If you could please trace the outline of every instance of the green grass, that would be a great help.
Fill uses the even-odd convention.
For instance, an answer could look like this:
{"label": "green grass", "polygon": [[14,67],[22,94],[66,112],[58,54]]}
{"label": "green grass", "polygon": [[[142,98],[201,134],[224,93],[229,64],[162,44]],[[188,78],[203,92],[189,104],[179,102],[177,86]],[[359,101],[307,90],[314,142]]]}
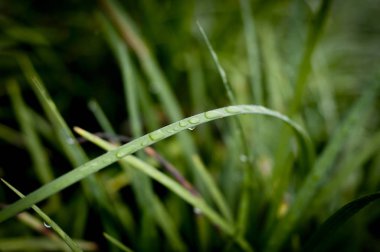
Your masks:
{"label": "green grass", "polygon": [[379,71],[380,57],[376,53],[380,38],[376,32],[375,4],[365,0],[359,7],[354,1],[248,1],[155,1],[121,2],[114,0],[102,0],[97,2],[48,5],[7,3],[2,6],[0,42],[1,95],[0,120],[0,178],[0,251],[47,251],[51,250],[102,251],[347,251],[379,250],[380,244],[376,228],[380,219],[379,203],[380,171]]}

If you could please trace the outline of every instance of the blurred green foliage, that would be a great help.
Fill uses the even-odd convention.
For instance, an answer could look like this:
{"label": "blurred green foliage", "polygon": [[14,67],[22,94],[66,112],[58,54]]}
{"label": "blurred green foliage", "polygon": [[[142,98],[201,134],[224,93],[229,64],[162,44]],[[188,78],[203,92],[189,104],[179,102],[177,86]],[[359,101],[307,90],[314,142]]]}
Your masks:
{"label": "blurred green foliage", "polygon": [[[379,124],[379,89],[373,88],[379,83],[380,5],[375,1],[331,0],[273,0],[141,1],[119,1],[114,5],[127,26],[119,23],[108,6],[112,1],[0,1],[0,175],[26,195],[46,182],[41,174],[37,175],[31,164],[39,164],[38,153],[48,159],[55,178],[67,172],[73,167],[54,134],[54,123],[47,119],[15,56],[28,56],[69,127],[79,126],[93,132],[103,131],[95,117],[86,103],[96,100],[117,133],[135,137],[163,126],[180,118],[227,105],[231,102],[223,85],[220,75],[196,23],[202,26],[225,72],[238,104],[259,104],[288,115],[301,124],[311,137],[316,151],[316,167],[326,167],[325,172],[306,202],[296,200],[313,168],[304,166],[292,134],[280,124],[266,118],[242,117],[236,125],[234,120],[219,121],[212,125],[199,127],[188,136],[173,138],[153,146],[190,180],[208,200],[210,196],[194,170],[192,160],[199,155],[222,192],[243,230],[239,230],[255,250],[270,250],[277,230],[284,230],[282,241],[274,246],[275,250],[299,251],[321,223],[341,206],[363,195],[379,191],[380,185]],[[104,214],[82,188],[75,185],[41,207],[74,238],[92,241],[100,245],[100,250],[114,249],[101,234],[107,229],[107,218],[111,218],[112,234],[136,251],[173,249],[149,211],[142,206],[139,198],[158,196],[174,221],[187,250],[240,250],[238,246],[218,232],[217,228],[192,212],[191,208],[160,185],[136,174],[135,180],[150,188],[139,193],[138,185],[129,182],[130,176],[124,179],[117,164],[96,176],[98,183],[117,187],[117,195],[110,196],[122,221]],[[352,251],[380,250],[378,225],[380,221],[379,205],[375,203],[344,226],[324,248],[329,251],[338,250]],[[40,236],[16,219],[0,224],[0,238],[23,237],[26,245],[29,238]],[[136,110],[127,105],[131,98],[123,85],[134,74]],[[296,201],[307,209],[300,209],[300,219],[285,221],[287,212]],[[254,182],[248,186],[249,206],[243,207],[246,170],[253,170]],[[0,202],[7,205],[17,199],[7,188],[0,186]],[[16,114],[20,106],[34,124],[30,129]],[[85,142],[83,147],[92,159],[101,152]],[[20,94],[10,91],[7,83],[16,81],[21,89]],[[36,138],[39,150],[33,155],[34,147],[27,142]],[[19,106],[12,103],[18,94],[25,104]],[[155,161],[140,153],[138,157],[157,166]],[[71,215],[77,215],[77,223],[70,223]],[[239,139],[239,122],[245,139]],[[244,152],[243,144],[248,145],[249,153]],[[288,229],[280,223],[291,223]],[[163,90],[167,82],[169,93]],[[137,38],[137,45],[130,41]],[[122,63],[125,55],[130,58]]]}

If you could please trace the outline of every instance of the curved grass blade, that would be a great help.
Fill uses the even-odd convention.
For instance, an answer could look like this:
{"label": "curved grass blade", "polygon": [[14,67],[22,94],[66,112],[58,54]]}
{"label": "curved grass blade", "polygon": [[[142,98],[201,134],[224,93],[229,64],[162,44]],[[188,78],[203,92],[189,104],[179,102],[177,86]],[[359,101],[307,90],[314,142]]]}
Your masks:
{"label": "curved grass blade", "polygon": [[[236,105],[212,110],[192,116],[171,124],[145,135],[106,153],[96,158],[89,161],[36,190],[23,199],[17,201],[0,212],[0,223],[6,220],[36,203],[41,201],[71,185],[115,162],[137,151],[178,133],[192,127],[221,118],[243,114],[260,114],[270,116],[279,119],[292,127],[296,133],[303,148],[304,154],[307,158],[309,165],[312,165],[312,158],[313,154],[310,139],[304,130],[297,124],[284,115],[261,106],[251,105]],[[231,234],[231,230],[224,230]]]}
{"label": "curved grass blade", "polygon": [[[78,244],[75,243],[58,225],[47,215],[38,207],[35,205],[31,205],[32,209],[43,219],[45,223],[51,227],[64,242],[69,246],[72,251],[82,251]],[[21,198],[25,198],[25,195],[24,195],[11,185],[3,179],[1,179],[2,182],[13,191]]]}
{"label": "curved grass blade", "polygon": [[314,233],[310,239],[306,244],[303,251],[321,251],[320,247],[324,246],[324,243],[327,242],[330,237],[347,221],[355,215],[361,210],[368,205],[373,202],[380,199],[380,192],[378,192],[373,194],[367,195],[353,201],[352,201],[341,208],[327,219],[318,230]]}
{"label": "curved grass blade", "polygon": [[[235,229],[233,225],[227,221],[226,221],[217,213],[211,208],[207,204],[203,199],[195,195],[171,178],[153,167],[137,158],[132,155],[129,155],[120,160],[121,162],[129,165],[147,175],[160,183],[176,194],[180,197],[185,201],[192,205],[196,209],[198,209],[206,216],[216,225],[227,233],[227,234],[232,235]],[[115,148],[115,146],[100,138],[82,129],[76,127],[75,130],[76,132],[86,139],[107,150],[111,150]],[[235,234],[234,238],[237,243],[246,251],[250,251],[252,250],[246,241],[239,236]]]}

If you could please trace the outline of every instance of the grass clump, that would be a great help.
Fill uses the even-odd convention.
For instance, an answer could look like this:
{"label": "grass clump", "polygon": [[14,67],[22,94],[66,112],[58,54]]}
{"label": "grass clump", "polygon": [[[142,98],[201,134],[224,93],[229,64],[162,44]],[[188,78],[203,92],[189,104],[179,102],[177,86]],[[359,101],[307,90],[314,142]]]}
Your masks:
{"label": "grass clump", "polygon": [[379,73],[375,66],[380,63],[375,52],[380,39],[376,32],[375,4],[367,0],[359,7],[352,1],[248,1],[188,1],[181,3],[148,1],[123,3],[115,0],[102,0],[89,3],[60,3],[43,5],[28,1],[24,4],[10,2],[2,5],[0,48],[0,77],[6,85],[1,87],[0,132],[1,157],[0,172],[4,186],[0,186],[0,250],[9,251],[15,250],[186,251],[286,251],[375,250],[380,248],[376,230],[380,217],[378,205],[380,181],[379,164]]}

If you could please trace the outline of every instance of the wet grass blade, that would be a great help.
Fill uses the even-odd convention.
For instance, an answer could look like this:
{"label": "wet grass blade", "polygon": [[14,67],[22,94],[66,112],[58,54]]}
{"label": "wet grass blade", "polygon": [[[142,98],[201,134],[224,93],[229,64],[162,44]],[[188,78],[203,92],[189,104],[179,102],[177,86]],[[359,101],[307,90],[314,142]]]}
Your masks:
{"label": "wet grass blade", "polygon": [[279,119],[292,127],[295,131],[305,151],[305,156],[310,156],[311,146],[309,138],[302,128],[287,117],[279,113],[261,106],[249,105],[239,105],[235,106],[230,106],[209,111],[192,116],[166,126],[162,128],[147,134],[89,161],[36,190],[25,198],[11,205],[0,212],[0,222],[4,221],[12,216],[38,202],[73,184],[111,164],[124,157],[164,139],[185,130],[189,127],[194,127],[204,123],[230,116],[235,116],[241,114],[260,114],[270,116]]}
{"label": "wet grass blade", "polygon": [[[270,116],[278,119],[284,122],[293,128],[300,140],[300,144],[305,145],[305,154],[311,151],[309,139],[307,135],[302,128],[285,116],[279,113],[260,106],[248,105],[240,105],[236,106],[230,106],[209,111],[186,118],[145,135],[126,144],[116,148],[94,159],[89,161],[73,170],[65,174],[51,182],[41,187],[24,198],[12,204],[0,212],[0,222],[5,221],[19,212],[44,199],[85,178],[92,174],[117,161],[137,151],[184,130],[187,130],[188,127],[194,127],[207,122],[226,117],[242,114],[260,114]],[[217,224],[223,231],[232,236],[235,236],[235,230],[231,228],[229,224],[222,222]],[[189,200],[196,202],[201,210],[208,212],[206,203],[194,199],[191,194]],[[243,246],[247,245],[241,238],[237,238],[238,242]],[[185,191],[185,195],[190,193],[174,182],[174,185]],[[220,219],[211,214],[209,217],[214,221]],[[155,175],[158,174],[156,170],[148,170]],[[166,182],[171,180],[164,182],[173,184],[173,182]]]}
{"label": "wet grass blade", "polygon": [[[57,224],[47,215],[38,207],[35,205],[31,205],[32,209],[41,217],[48,226],[52,228],[61,239],[69,246],[72,251],[77,251],[75,252],[82,251],[82,250],[77,243],[74,242]],[[1,179],[2,182],[13,191],[21,198],[25,198],[25,196],[15,188],[3,179]]]}
{"label": "wet grass blade", "polygon": [[[184,200],[190,204],[195,208],[198,209],[214,223],[218,227],[225,231],[227,234],[232,235],[233,233],[234,227],[224,219],[210,207],[207,204],[203,199],[193,194],[187,190],[178,183],[166,175],[159,171],[155,168],[140,160],[132,155],[124,157],[121,161],[127,163],[134,168],[137,169],[160,183],[179,196]],[[116,147],[92,134],[87,132],[80,128],[76,128],[76,132],[85,138],[103,148],[109,151]],[[246,241],[240,237],[234,237],[239,245],[240,244],[245,251],[251,251],[250,247]]]}

